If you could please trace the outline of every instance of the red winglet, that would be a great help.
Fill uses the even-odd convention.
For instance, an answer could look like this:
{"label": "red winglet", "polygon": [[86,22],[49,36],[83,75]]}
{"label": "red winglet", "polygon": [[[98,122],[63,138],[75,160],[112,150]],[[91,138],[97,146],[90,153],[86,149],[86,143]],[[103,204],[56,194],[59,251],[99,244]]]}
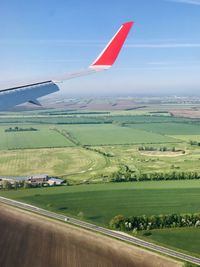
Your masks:
{"label": "red winglet", "polygon": [[128,22],[123,24],[102,52],[99,56],[90,67],[91,68],[96,69],[97,68],[103,69],[101,68],[106,69],[112,66],[116,59],[125,41],[132,26],[134,22]]}

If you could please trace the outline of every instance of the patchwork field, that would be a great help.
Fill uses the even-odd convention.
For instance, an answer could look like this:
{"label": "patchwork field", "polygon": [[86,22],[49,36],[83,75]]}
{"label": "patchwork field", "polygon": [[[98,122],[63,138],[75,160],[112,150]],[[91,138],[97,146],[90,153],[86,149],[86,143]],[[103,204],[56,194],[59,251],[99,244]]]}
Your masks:
{"label": "patchwork field", "polygon": [[71,126],[71,125],[67,126],[59,127],[60,129],[64,129],[69,132],[70,132],[73,137],[79,142],[83,145],[89,145],[93,146],[98,145],[105,145],[126,144],[130,144],[153,143],[172,143],[178,140],[162,135],[154,133],[150,133],[145,131],[131,128],[114,125],[107,125],[103,124],[101,125],[75,125]]}
{"label": "patchwork field", "polygon": [[[120,166],[128,166],[129,168],[137,173],[161,172],[184,171],[200,171],[200,164],[198,164],[200,157],[200,149],[197,145],[192,147],[188,144],[182,143],[170,143],[166,146],[170,148],[174,146],[178,149],[182,149],[187,152],[184,154],[176,154],[176,157],[165,152],[159,155],[145,154],[138,151],[138,145],[124,145],[102,146],[90,147],[93,151],[85,149],[81,147],[52,148],[32,149],[2,150],[0,158],[0,171],[1,175],[17,175],[21,176],[34,174],[37,173],[47,173],[50,175],[60,176],[72,181],[82,181],[87,180],[104,181],[104,177],[110,176],[114,172],[118,171]],[[154,147],[162,147],[167,145],[165,144],[153,144]],[[104,156],[103,153],[109,153],[113,156],[109,157]]]}
{"label": "patchwork field", "polygon": [[26,128],[33,127],[39,130],[35,131],[28,131],[10,132],[6,132],[4,131],[10,127],[11,126],[5,125],[7,126],[0,126],[0,150],[11,149],[33,148],[55,147],[61,147],[74,146],[74,144],[72,143],[63,136],[56,132],[52,130],[53,129],[49,126],[33,125],[29,125],[23,124],[25,125],[18,125],[18,127]]}
{"label": "patchwork field", "polygon": [[164,123],[160,122],[162,123],[149,123],[133,124],[128,126],[131,127],[135,129],[139,129],[150,132],[157,133],[164,135],[175,135],[173,136],[182,135],[200,135],[200,124],[178,123]]}
{"label": "patchwork field", "polygon": [[[52,211],[70,215],[99,224],[108,226],[109,222],[115,215],[122,214],[126,216],[147,214],[146,215],[177,213],[192,213],[199,212],[200,200],[200,181],[195,180],[193,181],[180,181],[150,182],[131,183],[111,184],[88,185],[53,188],[47,188],[23,190],[4,192],[0,192],[0,195],[33,204]],[[199,251],[200,246],[199,242],[199,234],[193,236],[193,238],[189,238],[190,234],[190,231],[185,231],[185,235],[182,236],[182,243],[178,242],[176,247],[180,249],[186,250],[195,254]],[[173,230],[168,231],[168,239],[166,243],[173,246],[169,241],[171,236],[173,239]],[[164,244],[165,244],[165,239],[157,240]],[[149,237],[153,239],[153,235]],[[190,247],[190,242],[193,244]]]}
{"label": "patchwork field", "polygon": [[[0,175],[6,175],[21,176],[42,173],[67,179],[71,184],[78,183],[100,182],[103,184],[60,187],[23,190],[0,191],[1,195],[24,201],[54,211],[74,216],[84,220],[91,221],[97,224],[108,226],[109,222],[115,215],[122,214],[127,216],[136,215],[145,215],[177,213],[187,213],[200,212],[200,180],[180,181],[122,183],[118,184],[105,183],[121,168],[127,168],[136,174],[147,173],[200,172],[200,148],[197,144],[191,145],[189,141],[200,141],[200,120],[170,117],[170,114],[165,110],[171,106],[163,105],[158,111],[158,104],[149,109],[125,111],[77,112],[79,111],[51,110],[31,113],[8,113],[0,116]],[[198,256],[200,255],[199,247],[200,229],[172,229],[152,231],[150,237],[142,236],[160,243],[186,251]],[[4,132],[10,127],[37,128],[39,131]],[[140,146],[154,148],[156,153],[139,151]],[[164,146],[168,152],[161,151]],[[173,153],[172,148],[180,152]]]}

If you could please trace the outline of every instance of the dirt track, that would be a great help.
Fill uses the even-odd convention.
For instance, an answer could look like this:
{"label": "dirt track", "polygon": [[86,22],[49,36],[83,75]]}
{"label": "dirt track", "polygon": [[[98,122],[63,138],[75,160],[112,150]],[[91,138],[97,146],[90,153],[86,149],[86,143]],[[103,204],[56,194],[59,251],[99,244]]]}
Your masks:
{"label": "dirt track", "polygon": [[118,241],[68,225],[58,222],[36,215],[0,204],[0,266],[3,267],[130,267],[151,266],[155,267],[160,266],[173,267],[181,265],[172,260],[144,250],[140,249],[136,247],[130,246]]}

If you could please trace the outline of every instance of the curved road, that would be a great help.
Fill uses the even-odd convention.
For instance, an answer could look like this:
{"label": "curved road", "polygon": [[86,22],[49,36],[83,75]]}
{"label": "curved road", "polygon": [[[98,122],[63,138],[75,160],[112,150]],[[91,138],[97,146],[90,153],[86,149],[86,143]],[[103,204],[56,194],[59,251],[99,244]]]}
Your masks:
{"label": "curved road", "polygon": [[2,197],[0,197],[0,202],[33,212],[42,215],[55,219],[69,223],[89,230],[92,230],[117,239],[123,241],[145,248],[164,254],[175,258],[195,264],[200,265],[200,258],[197,258],[168,248],[145,241],[142,240],[131,236],[126,236],[122,234],[114,232],[111,230],[89,223],[85,222],[63,215],[52,212],[21,202]]}

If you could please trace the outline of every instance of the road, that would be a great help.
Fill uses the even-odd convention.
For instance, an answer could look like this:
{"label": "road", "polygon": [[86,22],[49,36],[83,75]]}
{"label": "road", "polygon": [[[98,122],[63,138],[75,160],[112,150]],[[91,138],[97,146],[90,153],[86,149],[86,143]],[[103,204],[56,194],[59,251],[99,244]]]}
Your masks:
{"label": "road", "polygon": [[99,226],[86,222],[75,219],[74,218],[59,214],[52,212],[21,202],[2,197],[0,197],[0,202],[23,209],[51,218],[66,222],[80,227],[100,233],[117,239],[123,241],[139,246],[145,248],[170,256],[175,258],[195,264],[200,265],[200,258],[197,258],[168,248],[145,241],[142,240],[135,237],[125,235]]}

